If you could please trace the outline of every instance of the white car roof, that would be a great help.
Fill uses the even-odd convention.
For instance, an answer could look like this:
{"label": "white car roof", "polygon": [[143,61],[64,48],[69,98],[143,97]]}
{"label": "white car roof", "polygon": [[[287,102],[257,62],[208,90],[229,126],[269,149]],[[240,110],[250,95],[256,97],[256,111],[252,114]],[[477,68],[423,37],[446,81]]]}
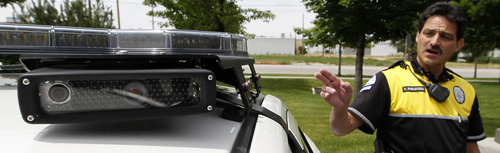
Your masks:
{"label": "white car roof", "polygon": [[217,108],[211,113],[199,114],[152,120],[109,123],[75,124],[29,124],[24,122],[21,117],[17,99],[17,91],[15,87],[0,87],[0,97],[2,97],[2,105],[0,112],[0,119],[3,123],[0,127],[0,144],[2,144],[2,150],[10,152],[31,152],[42,153],[46,152],[50,153],[67,152],[121,152],[163,152],[168,150],[168,152],[206,152],[213,153],[230,152],[233,143],[242,123],[223,119],[219,116],[222,110]]}
{"label": "white car roof", "polygon": [[[27,124],[22,118],[17,99],[17,88],[13,80],[0,79],[0,94],[2,107],[0,107],[0,120],[2,124],[0,128],[0,138],[1,150],[17,153],[64,153],[69,152],[76,153],[101,152],[105,153],[120,152],[185,152],[224,153],[231,152],[243,122],[237,122],[221,118],[222,108],[215,107],[211,113],[206,113],[164,118],[159,119],[104,123],[55,124]],[[286,134],[279,123],[259,114],[250,152],[290,152]],[[279,99],[271,95],[267,95],[262,105],[280,116],[291,116],[286,107]],[[313,142],[306,136],[315,152],[319,152]],[[292,127],[296,127],[297,122],[293,120]]]}

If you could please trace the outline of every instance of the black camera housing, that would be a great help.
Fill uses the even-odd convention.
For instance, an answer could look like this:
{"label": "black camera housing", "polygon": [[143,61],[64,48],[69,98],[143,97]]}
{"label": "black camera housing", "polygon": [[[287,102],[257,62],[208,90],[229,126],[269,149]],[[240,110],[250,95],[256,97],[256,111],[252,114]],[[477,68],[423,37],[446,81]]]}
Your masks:
{"label": "black camera housing", "polygon": [[[18,96],[20,109],[24,120],[29,123],[77,123],[102,121],[129,120],[150,118],[211,112],[211,107],[215,106],[216,85],[215,76],[212,71],[204,69],[187,68],[177,69],[127,69],[123,70],[109,69],[70,69],[45,67],[24,74],[19,77],[18,88]],[[190,80],[188,79],[196,80],[196,87],[201,90],[194,94],[198,97],[195,101],[187,98],[174,106],[172,101],[157,100],[169,96],[157,94],[167,92],[160,88],[154,89],[153,84],[158,84],[158,79],[173,78],[180,80]],[[142,96],[161,103],[160,107],[154,104],[142,103],[136,103],[130,100],[124,94],[115,96],[117,94],[104,91],[109,88],[117,88],[118,91],[125,91],[120,89],[125,87],[129,82],[144,84],[143,88],[147,88],[145,96]],[[44,104],[51,100],[43,100],[43,97],[50,97],[52,92],[45,96],[46,92],[42,91],[42,85],[53,81],[66,82],[73,82],[72,85],[60,85],[63,83],[56,83],[51,86],[59,90],[69,92],[60,92],[62,99],[56,99],[51,102],[52,105]],[[177,87],[173,90],[184,90],[186,94],[182,95],[178,92],[179,96],[171,98],[184,97],[189,97],[186,87],[183,89]],[[79,97],[87,97],[84,102],[79,102],[75,95],[84,93],[88,93]],[[112,101],[106,102],[104,95],[109,95],[114,97]],[[111,83],[102,83],[98,85],[94,82],[122,82],[124,83],[116,83],[111,87]],[[99,106],[81,106],[85,105],[103,105],[102,108],[95,108]],[[82,107],[88,109],[76,110]],[[109,109],[104,105],[111,105]],[[52,107],[51,111],[45,107]],[[123,108],[116,106],[121,104]],[[54,106],[60,106],[57,110]],[[75,92],[79,89],[80,93]],[[68,110],[59,110],[64,108]]]}

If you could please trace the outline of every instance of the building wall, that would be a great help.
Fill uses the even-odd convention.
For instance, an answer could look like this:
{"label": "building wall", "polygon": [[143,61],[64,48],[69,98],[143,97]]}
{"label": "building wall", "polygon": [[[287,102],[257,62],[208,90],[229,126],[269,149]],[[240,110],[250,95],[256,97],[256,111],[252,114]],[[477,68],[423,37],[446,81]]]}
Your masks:
{"label": "building wall", "polygon": [[[249,54],[255,54],[260,55],[273,54],[292,55],[296,54],[297,47],[302,45],[300,38],[296,40],[292,38],[256,38],[254,39],[248,39],[247,45]],[[365,56],[382,56],[397,55],[397,47],[391,46],[389,42],[383,42],[381,43],[375,44],[373,48],[365,48]],[[318,46],[314,47],[312,46],[307,46],[308,53],[320,53],[324,50],[322,46]],[[346,48],[342,47],[342,55],[356,55],[356,49],[352,48]],[[339,50],[338,44],[335,48],[325,48],[325,50],[330,50],[330,54],[338,54]]]}
{"label": "building wall", "polygon": [[253,39],[248,39],[247,44],[247,46],[249,54],[258,54],[260,55],[271,54],[295,55],[295,39],[289,38],[257,38]]}
{"label": "building wall", "polygon": [[397,55],[397,48],[391,45],[390,42],[381,42],[376,44],[374,44],[372,49],[371,56],[382,56]]}
{"label": "building wall", "polygon": [[492,57],[500,57],[500,49],[496,49],[491,53]]}

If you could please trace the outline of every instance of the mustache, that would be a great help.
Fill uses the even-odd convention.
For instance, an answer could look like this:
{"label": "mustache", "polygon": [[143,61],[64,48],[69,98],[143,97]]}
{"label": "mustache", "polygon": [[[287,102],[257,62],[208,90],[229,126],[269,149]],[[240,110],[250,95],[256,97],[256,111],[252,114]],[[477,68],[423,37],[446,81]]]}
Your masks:
{"label": "mustache", "polygon": [[440,46],[439,45],[435,45],[435,46],[428,44],[430,45],[426,45],[424,50],[429,50],[430,49],[434,51],[438,51],[439,54],[442,54],[443,52]]}

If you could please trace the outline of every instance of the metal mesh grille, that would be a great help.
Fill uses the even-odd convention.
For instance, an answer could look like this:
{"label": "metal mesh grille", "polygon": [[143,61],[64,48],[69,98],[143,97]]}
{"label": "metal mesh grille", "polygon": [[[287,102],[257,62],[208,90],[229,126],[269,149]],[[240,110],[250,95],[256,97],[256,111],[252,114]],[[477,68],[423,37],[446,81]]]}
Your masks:
{"label": "metal mesh grille", "polygon": [[[41,105],[44,110],[49,113],[79,112],[84,111],[112,110],[125,109],[163,108],[170,107],[177,107],[197,105],[200,101],[200,92],[201,88],[198,79],[194,78],[168,78],[166,79],[125,80],[54,80],[44,81],[40,86]],[[67,99],[59,99],[55,97],[67,97]]]}

